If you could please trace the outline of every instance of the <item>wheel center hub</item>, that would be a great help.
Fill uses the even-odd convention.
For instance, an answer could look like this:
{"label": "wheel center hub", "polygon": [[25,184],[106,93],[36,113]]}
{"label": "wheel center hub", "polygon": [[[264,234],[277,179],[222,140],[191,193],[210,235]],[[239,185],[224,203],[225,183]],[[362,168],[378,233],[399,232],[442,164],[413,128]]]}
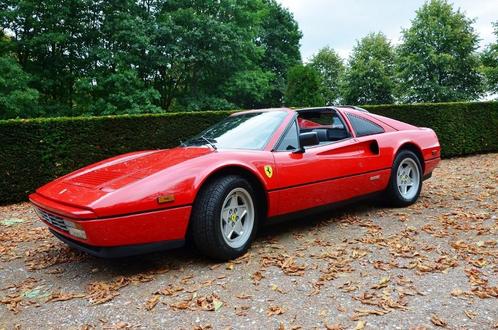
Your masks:
{"label": "wheel center hub", "polygon": [[405,184],[409,183],[410,179],[411,178],[407,175],[401,175],[400,179],[402,184]]}

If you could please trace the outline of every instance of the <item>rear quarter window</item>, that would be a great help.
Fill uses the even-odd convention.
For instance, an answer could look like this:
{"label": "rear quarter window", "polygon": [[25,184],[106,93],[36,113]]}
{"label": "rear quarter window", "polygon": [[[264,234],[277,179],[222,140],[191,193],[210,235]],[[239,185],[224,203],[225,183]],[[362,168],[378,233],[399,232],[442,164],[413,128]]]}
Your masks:
{"label": "rear quarter window", "polygon": [[351,124],[358,137],[371,135],[383,133],[385,132],[383,128],[379,125],[370,120],[351,113],[347,113],[347,117]]}

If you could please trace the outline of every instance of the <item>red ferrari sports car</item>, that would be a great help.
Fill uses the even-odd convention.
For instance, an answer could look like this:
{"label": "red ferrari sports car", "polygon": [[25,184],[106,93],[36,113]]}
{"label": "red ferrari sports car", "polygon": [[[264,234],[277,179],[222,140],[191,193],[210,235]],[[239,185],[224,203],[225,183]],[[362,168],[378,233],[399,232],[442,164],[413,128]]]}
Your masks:
{"label": "red ferrari sports car", "polygon": [[47,224],[54,235],[65,243],[94,255],[105,257],[125,256],[181,246],[188,238],[204,255],[224,260],[242,255],[248,248],[259,226],[272,219],[296,214],[379,192],[383,193],[388,201],[397,206],[406,206],[415,202],[419,196],[423,180],[429,178],[440,160],[440,146],[436,134],[430,128],[422,128],[370,113],[360,108],[350,106],[299,109],[281,109],[254,110],[235,113],[174,149],[132,152],[93,164],[48,183],[29,196],[41,220]]}

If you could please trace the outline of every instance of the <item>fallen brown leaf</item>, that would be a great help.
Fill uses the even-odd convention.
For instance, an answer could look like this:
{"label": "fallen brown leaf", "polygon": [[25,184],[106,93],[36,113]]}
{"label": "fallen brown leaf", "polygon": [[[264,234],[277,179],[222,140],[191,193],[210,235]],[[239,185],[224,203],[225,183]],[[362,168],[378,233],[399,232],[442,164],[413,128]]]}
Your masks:
{"label": "fallen brown leaf", "polygon": [[356,325],[355,330],[363,330],[365,327],[366,323],[367,322],[363,320],[359,320]]}
{"label": "fallen brown leaf", "polygon": [[446,327],[447,326],[447,322],[435,314],[432,314],[431,317],[431,321],[434,325],[442,327]]}
{"label": "fallen brown leaf", "polygon": [[259,271],[255,271],[257,272],[253,273],[252,277],[253,283],[254,285],[258,285],[260,281],[264,278],[264,275]]}
{"label": "fallen brown leaf", "polygon": [[388,276],[383,276],[376,285],[372,286],[372,289],[379,289],[387,287],[388,284],[390,280],[390,277]]}
{"label": "fallen brown leaf", "polygon": [[92,305],[102,304],[107,302],[113,299],[119,295],[118,289],[119,290],[129,284],[129,280],[123,277],[121,277],[111,282],[94,282],[90,283],[87,287],[87,296],[86,296]]}
{"label": "fallen brown leaf", "polygon": [[153,309],[158,303],[160,299],[160,295],[158,294],[154,294],[154,295],[150,297],[147,301],[145,305],[146,310],[149,311]]}
{"label": "fallen brown leaf", "polygon": [[337,323],[335,324],[329,324],[325,323],[325,326],[327,330],[343,330],[345,329],[342,325]]}
{"label": "fallen brown leaf", "polygon": [[470,319],[474,319],[478,314],[476,312],[469,310],[464,310],[465,315]]}
{"label": "fallen brown leaf", "polygon": [[267,314],[268,316],[279,315],[283,314],[284,312],[284,311],[281,307],[277,306],[270,306],[268,309]]}
{"label": "fallen brown leaf", "polygon": [[82,298],[86,296],[85,294],[79,293],[72,293],[54,292],[56,293],[52,293],[47,299],[46,302],[51,302],[66,301],[77,298]]}

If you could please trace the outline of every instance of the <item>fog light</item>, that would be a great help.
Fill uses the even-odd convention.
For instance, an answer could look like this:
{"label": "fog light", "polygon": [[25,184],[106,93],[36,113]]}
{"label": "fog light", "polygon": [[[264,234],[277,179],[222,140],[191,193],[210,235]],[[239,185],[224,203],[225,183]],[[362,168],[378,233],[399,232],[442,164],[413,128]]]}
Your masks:
{"label": "fog light", "polygon": [[77,223],[76,223],[66,220],[63,221],[68,229],[70,235],[83,239],[86,239],[87,237],[85,232],[82,226]]}

